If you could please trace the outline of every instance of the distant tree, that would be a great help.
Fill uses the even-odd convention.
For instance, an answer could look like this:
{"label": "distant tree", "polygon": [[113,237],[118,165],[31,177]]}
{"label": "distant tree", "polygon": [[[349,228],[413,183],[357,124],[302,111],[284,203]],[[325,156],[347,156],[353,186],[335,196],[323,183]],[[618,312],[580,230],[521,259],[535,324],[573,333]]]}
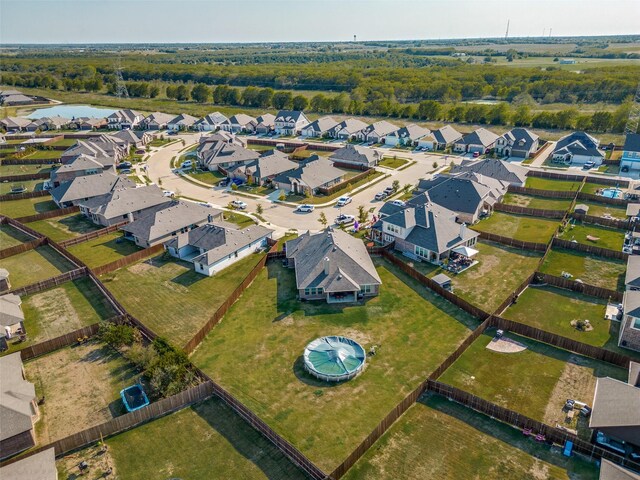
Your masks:
{"label": "distant tree", "polygon": [[291,109],[293,106],[293,96],[291,92],[285,91],[277,91],[273,96],[273,107],[277,109]]}
{"label": "distant tree", "polygon": [[262,108],[266,108],[271,107],[273,100],[274,94],[274,90],[270,88],[264,88],[259,91],[256,97],[256,102],[258,107]]}
{"label": "distant tree", "polygon": [[149,89],[149,98],[156,98],[160,93],[160,87],[157,85],[151,85]]}
{"label": "distant tree", "polygon": [[293,98],[292,103],[293,110],[302,111],[306,110],[309,106],[309,102],[307,98],[301,95],[298,95]]}
{"label": "distant tree", "polygon": [[529,126],[531,122],[531,118],[530,107],[526,104],[520,104],[516,109],[512,117],[513,125],[520,127]]}
{"label": "distant tree", "polygon": [[182,84],[177,86],[176,91],[176,99],[180,101],[185,101],[189,99],[190,95],[189,88],[185,85]]}
{"label": "distant tree", "polygon": [[417,114],[418,118],[430,120],[438,120],[441,118],[442,110],[443,110],[441,104],[433,100],[427,100],[419,103],[417,110]]}
{"label": "distant tree", "polygon": [[191,98],[195,101],[199,103],[206,103],[211,96],[211,91],[207,85],[200,83],[194,86],[191,92]]}
{"label": "distant tree", "polygon": [[598,111],[592,114],[591,121],[592,129],[597,132],[605,132],[611,129],[613,118],[612,112],[602,111]]}

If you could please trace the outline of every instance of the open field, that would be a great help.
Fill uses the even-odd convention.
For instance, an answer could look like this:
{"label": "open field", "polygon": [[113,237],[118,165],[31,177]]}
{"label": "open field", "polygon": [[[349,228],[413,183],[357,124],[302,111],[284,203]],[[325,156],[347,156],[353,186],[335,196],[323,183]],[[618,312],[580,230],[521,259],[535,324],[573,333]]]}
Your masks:
{"label": "open field", "polygon": [[19,230],[7,224],[5,225],[0,225],[0,250],[4,249],[21,244],[25,242],[33,240],[31,236],[23,233]]}
{"label": "open field", "polygon": [[37,180],[29,180],[6,182],[0,182],[0,195],[10,194],[13,188],[25,188],[24,192],[31,192],[43,190],[45,179],[39,179]]}
{"label": "open field", "polygon": [[579,279],[586,283],[608,289],[623,291],[626,268],[626,262],[619,260],[608,259],[592,256],[581,252],[561,249],[553,249],[548,254],[540,270],[545,273],[561,277],[563,272],[571,273],[574,280]]}
{"label": "open field", "polygon": [[547,219],[535,217],[510,214],[499,212],[494,212],[490,217],[472,226],[474,230],[487,232],[512,238],[523,241],[543,243],[547,243],[551,239],[559,224],[558,220]]}
{"label": "open field", "polygon": [[[323,302],[301,302],[296,299],[294,272],[273,261],[193,354],[193,362],[230,391],[278,432],[291,441],[322,468],[328,471],[337,465],[405,395],[411,391],[446,357],[478,322],[409,279],[402,280],[393,274],[389,265],[382,261],[377,269],[383,281],[380,295],[353,306],[329,305]],[[318,381],[305,372],[301,356],[307,343],[317,337],[330,334],[348,336],[360,342],[366,350],[377,344],[377,355],[368,358],[365,372],[349,382],[331,385]],[[335,435],[337,423],[341,434]]]}
{"label": "open field", "polygon": [[251,255],[230,266],[211,278],[195,272],[192,264],[176,260],[164,254],[155,257],[105,275],[102,278],[108,288],[130,313],[155,332],[171,341],[175,346],[182,347],[199,330],[259,261],[262,255]]}
{"label": "open field", "polygon": [[[620,251],[624,242],[625,231],[583,223],[576,223],[570,224],[558,237],[571,241],[575,241],[579,243]],[[587,238],[589,235],[597,240],[591,240]]]}
{"label": "open field", "polygon": [[626,208],[594,202],[582,202],[580,201],[578,202],[589,206],[588,215],[600,217],[611,217],[624,220],[627,218],[626,213]]}
{"label": "open field", "polygon": [[57,242],[71,238],[93,231],[104,228],[93,223],[83,215],[79,213],[75,213],[70,215],[37,221],[29,223],[28,226]]}
{"label": "open field", "polygon": [[[566,427],[562,408],[567,398],[573,398],[592,405],[596,378],[607,376],[626,381],[627,373],[624,369],[584,357],[512,334],[507,334],[507,337],[526,346],[526,350],[516,353],[500,353],[485,348],[491,342],[494,330],[490,330],[475,341],[449,369],[440,377],[439,381],[454,386],[504,407],[511,409],[553,426],[560,422]],[[581,435],[590,434],[589,428],[584,429],[586,421],[582,419],[578,429]],[[569,427],[574,428],[578,415]]]}
{"label": "open field", "polygon": [[0,214],[13,218],[18,218],[37,214],[49,211],[55,210],[58,208],[54,201],[50,199],[51,198],[46,196],[27,199],[6,201],[0,202]]}
{"label": "open field", "polygon": [[60,274],[75,268],[76,267],[50,247],[45,245],[29,251],[3,259],[0,263],[1,267],[9,271],[9,278],[12,288],[22,287]]}
{"label": "open field", "polygon": [[141,250],[133,241],[125,240],[121,232],[113,232],[85,242],[68,247],[69,252],[76,256],[91,268],[103,265],[118,260],[123,257]]}
{"label": "open field", "polygon": [[27,379],[35,384],[38,399],[44,397],[46,401],[40,408],[41,419],[36,423],[37,444],[45,444],[106,421],[123,413],[124,408],[119,393],[121,389],[131,385],[137,381],[134,367],[125,360],[119,353],[96,340],[91,340],[84,344],[64,348],[26,363],[25,368]]}
{"label": "open field", "polygon": [[219,400],[214,398],[141,426],[107,440],[108,451],[105,455],[95,456],[96,448],[86,449],[61,459],[56,463],[62,479],[67,479],[69,475],[78,472],[77,465],[82,460],[88,461],[93,475],[98,475],[99,469],[106,470],[104,456],[108,456],[108,463],[117,478],[136,480],[165,480],[169,478],[182,478],[192,480],[208,480],[212,478],[255,479],[285,480],[294,479],[302,480],[307,477],[282,455],[275,447]]}
{"label": "open field", "polygon": [[557,191],[577,191],[581,183],[576,181],[571,181],[559,180],[536,177],[527,177],[525,186],[529,188]]}
{"label": "open field", "polygon": [[517,194],[507,193],[503,199],[503,203],[513,205],[537,209],[556,210],[561,210],[565,211],[571,206],[571,200],[567,199],[555,199]]}
{"label": "open field", "polygon": [[596,464],[575,456],[570,459],[561,455],[558,448],[553,449],[524,436],[520,431],[439,396],[434,395],[424,397],[408,410],[347,474],[344,478],[348,480],[365,479],[387,480],[416,479],[431,480],[496,479],[525,480],[536,479],[577,480],[598,480],[598,469]]}

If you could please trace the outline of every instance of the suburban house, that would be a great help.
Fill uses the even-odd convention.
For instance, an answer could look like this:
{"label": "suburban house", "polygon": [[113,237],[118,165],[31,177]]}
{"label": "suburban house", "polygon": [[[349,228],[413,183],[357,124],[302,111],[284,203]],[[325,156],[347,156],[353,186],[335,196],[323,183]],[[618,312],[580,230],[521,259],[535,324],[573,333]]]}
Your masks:
{"label": "suburban house", "polygon": [[447,148],[451,147],[462,138],[462,134],[449,125],[446,125],[436,130],[432,130],[431,133],[422,138],[418,142],[418,147],[427,149],[432,151],[435,150],[444,150]]}
{"label": "suburban house", "polygon": [[119,131],[110,136],[118,140],[115,141],[123,146],[127,151],[132,145],[136,149],[140,149],[144,147],[151,142],[153,138],[151,134],[145,131],[136,131],[128,129]]}
{"label": "suburban house", "polygon": [[595,443],[611,449],[624,456],[634,453],[640,456],[640,363],[630,362],[627,382],[608,377],[601,377],[597,379],[593,402],[592,411],[589,420],[589,426],[594,432],[594,439]]}
{"label": "suburban house", "polygon": [[72,181],[62,183],[51,190],[51,196],[55,203],[61,208],[78,205],[82,201],[86,201],[94,197],[104,195],[115,189],[128,188],[135,189],[136,183],[126,177],[115,175],[111,173],[99,174],[75,177]]}
{"label": "suburban house", "polygon": [[250,133],[254,132],[257,125],[257,120],[249,115],[243,114],[236,114],[220,124],[220,129],[228,132],[237,133]]}
{"label": "suburban house", "polygon": [[17,295],[9,293],[0,296],[0,351],[6,350],[7,346],[7,341],[15,336],[25,332],[24,325],[24,314],[21,307],[21,298]]}
{"label": "suburban house", "polygon": [[309,300],[325,300],[330,303],[356,302],[359,298],[377,296],[382,282],[363,242],[340,229],[329,227],[321,232],[314,234],[307,232],[294,239],[287,241],[285,246],[287,265],[295,269],[296,285],[300,299]]}
{"label": "suburban house", "polygon": [[195,124],[198,120],[197,118],[185,113],[176,116],[171,120],[167,124],[167,129],[171,131],[179,131],[191,129]]}
{"label": "suburban house", "polygon": [[255,130],[257,134],[267,134],[275,130],[275,122],[276,116],[272,114],[267,113],[256,118],[257,124]]}
{"label": "suburban house", "polygon": [[230,265],[251,254],[268,246],[268,239],[272,238],[273,230],[259,225],[253,225],[241,230],[236,229],[225,226],[209,223],[172,238],[165,245],[165,249],[173,256],[193,263],[195,271],[208,276],[212,276]]}
{"label": "suburban house", "polygon": [[272,182],[277,175],[294,169],[298,167],[298,163],[289,159],[288,155],[278,150],[271,150],[262,153],[259,158],[248,163],[242,164],[228,172],[230,178],[238,178],[249,184],[263,185]]}
{"label": "suburban house", "polygon": [[332,117],[328,116],[324,116],[312,122],[306,126],[301,129],[301,135],[305,137],[323,137],[329,134],[330,130],[338,124]]}
{"label": "suburban house", "polygon": [[17,90],[5,90],[0,92],[0,104],[4,106],[9,106],[28,105],[38,103],[49,103],[49,100],[42,97],[28,96]]}
{"label": "suburban house", "polygon": [[354,145],[348,145],[333,152],[329,159],[334,162],[363,167],[363,169],[375,167],[382,158],[382,154],[379,152],[371,148]]}
{"label": "suburban house", "polygon": [[139,126],[144,129],[151,130],[159,130],[166,129],[168,123],[176,116],[174,115],[161,112],[154,112],[146,117],[141,121]]}
{"label": "suburban house", "polygon": [[332,138],[343,140],[350,140],[354,139],[359,132],[366,128],[367,128],[367,124],[357,119],[349,118],[329,128],[331,129],[328,132],[328,136]]}
{"label": "suburban house", "polygon": [[207,152],[216,148],[218,144],[225,143],[234,144],[238,146],[246,147],[245,143],[241,141],[239,137],[237,137],[233,134],[223,131],[218,131],[217,133],[201,136],[196,150],[196,155],[199,160],[202,160]]}
{"label": "suburban house", "polygon": [[43,131],[60,130],[69,125],[71,121],[68,119],[58,116],[52,117],[43,117],[32,121],[31,124],[26,127],[26,131],[34,131],[38,130]]}
{"label": "suburban house", "polygon": [[27,127],[32,123],[30,119],[19,117],[4,117],[0,122],[0,127],[9,133],[12,133],[26,131]]}
{"label": "suburban house", "polygon": [[121,129],[134,128],[144,119],[144,115],[136,111],[129,109],[124,109],[115,112],[108,116],[107,119],[108,129]]}
{"label": "suburban house", "polygon": [[36,394],[34,385],[26,380],[20,352],[0,357],[0,460],[16,454],[34,446],[35,442],[34,424],[39,418],[39,412],[36,400]]}
{"label": "suburban house", "polygon": [[497,154],[505,157],[528,158],[532,156],[538,150],[539,144],[539,136],[525,128],[514,128],[498,138],[496,142],[495,149]]}
{"label": "suburban house", "polygon": [[636,170],[640,169],[640,134],[636,133],[626,135],[623,151],[620,161],[620,165],[621,169],[626,167],[629,170]]}
{"label": "suburban house", "polygon": [[571,164],[582,164],[592,161],[597,165],[601,164],[604,158],[604,154],[599,148],[599,140],[584,132],[574,132],[564,137],[557,142],[551,154],[552,161],[556,163]]}
{"label": "suburban house", "polygon": [[121,228],[125,233],[125,238],[135,242],[140,247],[147,248],[170,240],[177,235],[187,232],[205,223],[222,220],[222,211],[203,206],[192,202],[173,201],[169,203],[163,203],[142,213],[134,220]]}
{"label": "suburban house", "polygon": [[382,143],[387,135],[398,130],[397,126],[387,121],[383,120],[384,121],[379,121],[369,125],[356,134],[356,138],[361,141],[365,142]]}
{"label": "suburban house", "polygon": [[295,135],[299,133],[301,129],[310,123],[304,112],[291,110],[280,110],[275,117],[275,132],[280,135]]}
{"label": "suburban house", "polygon": [[205,168],[211,171],[221,171],[225,174],[236,167],[242,165],[247,164],[259,158],[259,153],[253,150],[248,149],[235,143],[229,143],[233,140],[225,140],[222,138],[209,142],[204,142],[199,145],[197,152],[198,163],[201,168]]}
{"label": "suburban house", "polygon": [[637,473],[609,460],[602,458],[600,461],[600,469],[599,480],[640,480],[640,474]]}
{"label": "suburban house", "polygon": [[105,127],[109,124],[105,118],[77,117],[79,118],[72,119],[69,125],[69,128],[74,129],[86,131],[97,130]]}
{"label": "suburban house", "polygon": [[15,462],[0,468],[0,478],[4,480],[58,480],[58,474],[55,459],[55,449],[52,447],[35,454],[27,456]]}
{"label": "suburban house", "polygon": [[629,255],[627,261],[627,267],[625,277],[625,288],[627,291],[632,290],[640,290],[640,256],[636,255]]}
{"label": "suburban house", "polygon": [[133,221],[143,216],[150,210],[172,202],[171,198],[164,195],[162,189],[155,185],[149,185],[136,188],[121,188],[113,189],[107,193],[77,202],[81,213],[97,224],[105,227],[125,221]]}
{"label": "suburban house", "polygon": [[392,146],[416,146],[420,140],[430,134],[430,130],[415,124],[409,124],[386,135],[384,141],[385,145]]}
{"label": "suburban house", "polygon": [[51,171],[50,178],[51,183],[54,188],[77,177],[105,173],[116,174],[115,162],[112,157],[92,157],[82,154],[76,157],[72,160]]}
{"label": "suburban house", "polygon": [[333,166],[332,162],[325,158],[315,155],[299,163],[296,169],[280,173],[274,180],[276,187],[290,193],[312,196],[317,193],[319,188],[328,188],[341,182],[345,174],[345,172]]}
{"label": "suburban house", "polygon": [[385,244],[394,242],[394,248],[401,252],[432,263],[440,263],[451,255],[451,252],[462,247],[470,247],[476,244],[479,234],[469,229],[464,223],[460,224],[456,222],[457,214],[440,206],[432,204],[424,204],[422,205],[410,206],[383,218],[374,225],[374,238],[379,242]]}
{"label": "suburban house", "polygon": [[492,132],[483,128],[479,128],[473,132],[465,135],[460,139],[454,142],[453,147],[453,152],[466,153],[478,153],[482,154],[486,153],[495,146],[499,136]]}
{"label": "suburban house", "polygon": [[623,314],[619,332],[618,345],[622,347],[637,351],[640,351],[640,289],[637,288],[637,279],[633,278],[637,272],[637,265],[634,263],[629,263],[632,272],[628,272],[625,280],[629,282],[630,286],[624,293],[623,306]]}
{"label": "suburban house", "polygon": [[526,177],[528,170],[520,165],[496,159],[484,159],[476,161],[468,160],[463,160],[461,164],[452,167],[450,174],[455,175],[460,173],[471,172],[498,180],[504,183],[516,186],[524,186],[526,181]]}
{"label": "suburban house", "polygon": [[210,114],[209,114],[200,119],[194,124],[193,129],[200,131],[214,131],[218,130],[223,123],[229,119],[224,115],[219,112],[215,112]]}
{"label": "suburban house", "polygon": [[64,151],[60,158],[60,163],[65,163],[72,160],[77,156],[82,154],[93,157],[112,157],[117,163],[128,155],[128,148],[124,145],[122,140],[106,135],[99,135],[99,136],[77,141],[78,142]]}

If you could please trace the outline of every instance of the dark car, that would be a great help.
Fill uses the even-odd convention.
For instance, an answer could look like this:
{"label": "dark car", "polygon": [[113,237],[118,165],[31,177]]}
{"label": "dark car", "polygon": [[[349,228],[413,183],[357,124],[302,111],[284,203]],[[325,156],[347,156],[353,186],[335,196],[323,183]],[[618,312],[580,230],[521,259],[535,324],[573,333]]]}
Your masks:
{"label": "dark car", "polygon": [[129,169],[132,167],[132,163],[127,161],[123,162],[122,162],[117,165],[117,169]]}

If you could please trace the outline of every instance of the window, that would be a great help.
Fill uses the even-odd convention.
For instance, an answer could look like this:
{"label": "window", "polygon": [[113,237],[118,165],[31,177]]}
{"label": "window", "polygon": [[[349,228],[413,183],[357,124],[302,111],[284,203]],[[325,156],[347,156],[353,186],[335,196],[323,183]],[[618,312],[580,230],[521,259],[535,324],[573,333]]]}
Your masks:
{"label": "window", "polygon": [[361,292],[366,294],[372,292],[372,285],[362,285],[361,288]]}
{"label": "window", "polygon": [[632,328],[640,330],[640,318],[629,317],[632,319],[631,324]]}
{"label": "window", "polygon": [[306,288],[305,291],[305,296],[323,295],[323,289],[321,288]]}
{"label": "window", "polygon": [[386,230],[389,232],[397,234],[400,234],[402,230],[399,226],[394,225],[390,224],[385,224]]}
{"label": "window", "polygon": [[429,250],[419,246],[415,246],[415,248],[414,253],[420,257],[429,258]]}

